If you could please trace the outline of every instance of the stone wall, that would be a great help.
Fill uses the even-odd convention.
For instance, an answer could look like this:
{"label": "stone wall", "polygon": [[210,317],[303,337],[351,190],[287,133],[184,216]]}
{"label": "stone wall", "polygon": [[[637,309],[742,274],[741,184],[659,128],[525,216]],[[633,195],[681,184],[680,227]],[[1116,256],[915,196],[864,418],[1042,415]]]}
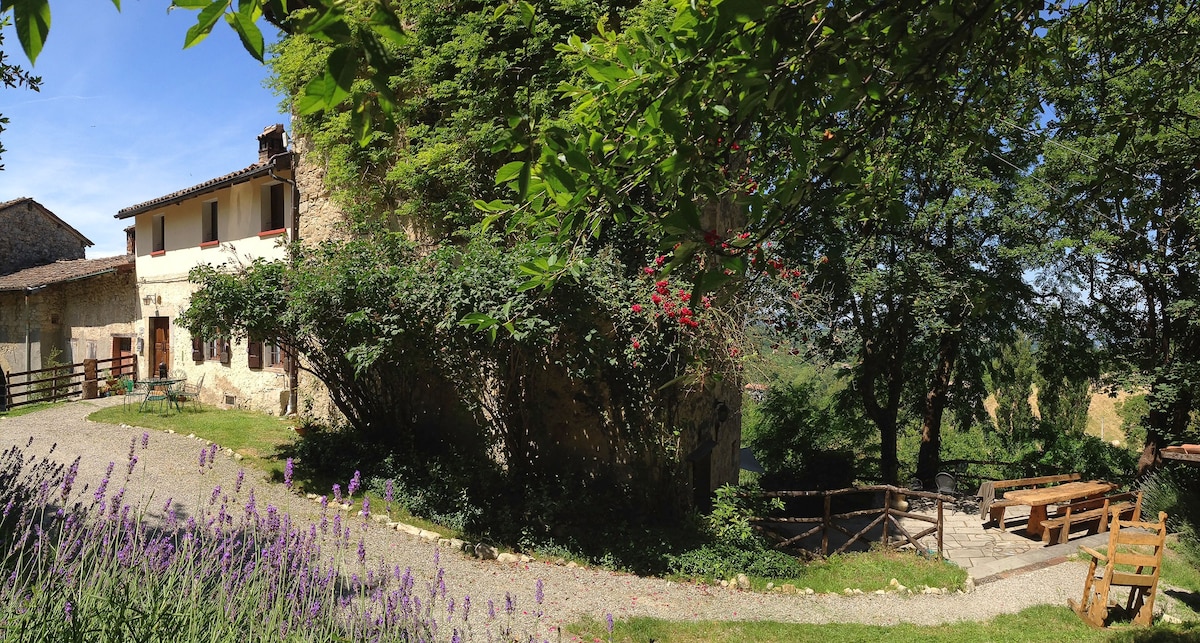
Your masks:
{"label": "stone wall", "polygon": [[298,135],[294,140],[293,149],[298,159],[294,174],[300,195],[299,214],[299,236],[303,243],[311,245],[334,239],[345,239],[348,234],[348,218],[331,198],[330,191],[325,184],[326,169],[324,160],[317,153],[313,152],[307,138]]}
{"label": "stone wall", "polygon": [[44,360],[56,349],[60,352],[58,360],[64,363],[76,363],[90,357],[105,359],[112,357],[113,337],[133,337],[137,310],[137,295],[135,277],[131,271],[101,274],[81,280],[51,285],[30,295],[26,309],[25,294],[17,292],[0,292],[0,366],[10,373],[45,368]]}
{"label": "stone wall", "polygon": [[47,216],[45,208],[31,199],[24,199],[0,210],[0,267],[0,274],[7,274],[30,267],[47,264],[59,260],[84,258],[85,243],[77,233]]}

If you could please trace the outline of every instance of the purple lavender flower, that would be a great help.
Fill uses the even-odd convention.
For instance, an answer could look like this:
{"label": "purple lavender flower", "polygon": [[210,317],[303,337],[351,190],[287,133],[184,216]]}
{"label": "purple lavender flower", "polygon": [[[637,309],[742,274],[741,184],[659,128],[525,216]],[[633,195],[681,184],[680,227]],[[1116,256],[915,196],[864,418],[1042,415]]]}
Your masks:
{"label": "purple lavender flower", "polygon": [[243,469],[239,469],[237,476],[235,488],[235,493],[239,493],[243,483],[245,473]]}
{"label": "purple lavender flower", "polygon": [[292,458],[287,458],[286,460],[284,472],[284,479],[285,487],[290,490],[293,484],[294,462]]}
{"label": "purple lavender flower", "polygon": [[150,437],[148,432],[143,432],[141,440],[141,444],[143,449],[148,448],[149,439]]}
{"label": "purple lavender flower", "polygon": [[332,489],[333,495],[336,503],[340,504],[342,499],[341,490],[340,484],[334,483]]}
{"label": "purple lavender flower", "polygon": [[390,506],[394,499],[394,480],[389,478],[385,483],[385,490],[384,494],[385,504],[385,511],[390,513]]}
{"label": "purple lavender flower", "polygon": [[347,495],[351,497],[354,495],[361,485],[361,479],[360,472],[356,469],[347,487]]}
{"label": "purple lavender flower", "polygon": [[107,469],[104,477],[100,483],[94,494],[94,498],[96,502],[100,502],[104,500],[107,487],[112,472],[115,466],[115,462],[110,462]]}
{"label": "purple lavender flower", "polygon": [[364,496],[362,504],[362,514],[364,518],[364,522],[370,515],[370,504],[369,497]]}
{"label": "purple lavender flower", "polygon": [[128,475],[131,476],[135,470],[138,460],[137,455],[131,455],[128,464]]}
{"label": "purple lavender flower", "polygon": [[464,622],[468,620],[468,617],[471,605],[471,600],[469,595],[465,595],[463,599],[462,606],[462,619]]}
{"label": "purple lavender flower", "polygon": [[129,458],[133,458],[135,451],[137,443],[137,436],[133,436],[131,439],[130,445],[127,457]]}
{"label": "purple lavender flower", "polygon": [[543,604],[544,596],[544,585],[542,579],[538,578],[535,584],[535,602],[539,605]]}
{"label": "purple lavender flower", "polygon": [[201,448],[199,455],[199,466],[202,474],[207,462],[208,452],[206,448]]}
{"label": "purple lavender flower", "polygon": [[217,499],[220,495],[221,489],[220,485],[216,485],[213,490],[210,499],[210,505],[215,504]]}
{"label": "purple lavender flower", "polygon": [[608,613],[606,616],[607,630],[610,635],[614,632],[614,619],[612,613]]}
{"label": "purple lavender flower", "polygon": [[365,542],[363,538],[360,538],[358,542],[357,554],[359,563],[362,564],[365,562],[366,553],[365,546]]}
{"label": "purple lavender flower", "polygon": [[505,601],[506,599],[505,612],[511,617],[515,612],[515,601],[513,596],[508,592],[506,592]]}
{"label": "purple lavender flower", "polygon": [[66,500],[70,493],[75,480],[77,476],[81,457],[77,456],[68,470],[64,478],[62,486],[62,499]]}
{"label": "purple lavender flower", "polygon": [[212,468],[215,463],[215,457],[217,453],[219,446],[215,443],[209,444],[208,462],[209,468]]}
{"label": "purple lavender flower", "polygon": [[67,600],[64,605],[65,618],[70,621],[72,617],[73,607],[71,600]]}
{"label": "purple lavender flower", "polygon": [[488,618],[492,620],[496,618],[495,606],[492,599],[488,599],[487,603],[488,609]]}

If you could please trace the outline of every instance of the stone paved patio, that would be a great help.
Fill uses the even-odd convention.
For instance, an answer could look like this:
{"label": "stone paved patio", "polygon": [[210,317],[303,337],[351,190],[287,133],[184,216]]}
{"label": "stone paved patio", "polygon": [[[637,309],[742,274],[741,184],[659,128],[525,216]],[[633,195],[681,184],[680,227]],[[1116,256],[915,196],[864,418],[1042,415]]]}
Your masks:
{"label": "stone paved patio", "polygon": [[[943,554],[949,560],[970,571],[974,569],[1006,567],[1005,559],[1011,559],[1011,566],[1020,566],[1027,556],[1048,548],[1037,538],[1027,535],[1024,524],[1028,517],[1029,507],[1010,507],[1006,515],[1007,530],[1003,531],[997,526],[980,519],[977,504],[973,499],[967,498],[955,503],[945,503],[943,510],[944,529],[943,542]],[[915,503],[909,511],[932,517],[936,515],[936,507],[931,503]],[[931,524],[911,519],[902,519],[901,524],[910,531],[927,528]],[[931,535],[920,540],[928,551],[936,548],[936,537]],[[1070,547],[1076,547],[1074,538]]]}

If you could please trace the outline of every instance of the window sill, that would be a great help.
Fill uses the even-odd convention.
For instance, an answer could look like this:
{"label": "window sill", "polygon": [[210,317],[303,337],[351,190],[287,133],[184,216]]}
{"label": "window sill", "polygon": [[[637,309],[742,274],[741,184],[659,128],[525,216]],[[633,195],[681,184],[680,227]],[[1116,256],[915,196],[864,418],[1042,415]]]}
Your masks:
{"label": "window sill", "polygon": [[220,243],[219,239],[210,241],[203,242],[198,246],[201,248],[206,248],[217,247]]}
{"label": "window sill", "polygon": [[156,251],[152,251],[150,254],[151,257],[163,256],[167,253],[166,252],[165,250],[158,250]]}
{"label": "window sill", "polygon": [[264,238],[276,236],[280,236],[286,234],[287,230],[286,228],[277,228],[279,229],[268,230],[260,232],[258,235],[259,238]]}

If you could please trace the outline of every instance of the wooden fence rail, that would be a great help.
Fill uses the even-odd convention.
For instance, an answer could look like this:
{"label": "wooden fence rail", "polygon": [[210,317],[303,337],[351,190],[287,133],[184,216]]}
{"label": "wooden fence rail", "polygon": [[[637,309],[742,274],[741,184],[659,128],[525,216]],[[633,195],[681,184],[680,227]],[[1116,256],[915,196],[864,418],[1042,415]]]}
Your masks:
{"label": "wooden fence rail", "polygon": [[[919,551],[924,551],[918,540],[936,532],[936,554],[940,560],[943,556],[943,539],[944,535],[943,502],[956,500],[949,495],[905,489],[889,485],[874,485],[824,491],[775,491],[762,494],[768,498],[823,497],[823,511],[821,516],[791,517],[761,517],[751,520],[757,527],[778,540],[776,546],[781,548],[795,545],[820,532],[821,539],[821,556],[827,556],[831,553],[842,553],[857,542],[869,542],[868,532],[880,526],[882,534],[879,540],[884,546],[892,546],[892,538],[911,544]],[[836,513],[832,513],[832,502],[835,496],[854,494],[870,494],[875,498],[881,491],[883,495],[883,506]],[[894,501],[906,497],[934,500],[936,507],[936,517],[899,510],[893,507]],[[813,524],[814,526],[797,535],[783,535],[769,525],[790,525]],[[853,531],[838,523],[871,515],[878,515],[859,531]],[[914,534],[909,532],[900,522],[901,517],[933,525]],[[834,551],[830,552],[829,537],[833,531],[843,534],[849,539]],[[896,534],[889,534],[892,529]]]}
{"label": "wooden fence rail", "polygon": [[44,401],[55,401],[81,395],[84,399],[96,397],[99,373],[104,369],[119,377],[137,377],[137,365],[135,355],[103,359],[89,359],[82,362],[20,372],[0,373],[0,411],[28,404]]}

